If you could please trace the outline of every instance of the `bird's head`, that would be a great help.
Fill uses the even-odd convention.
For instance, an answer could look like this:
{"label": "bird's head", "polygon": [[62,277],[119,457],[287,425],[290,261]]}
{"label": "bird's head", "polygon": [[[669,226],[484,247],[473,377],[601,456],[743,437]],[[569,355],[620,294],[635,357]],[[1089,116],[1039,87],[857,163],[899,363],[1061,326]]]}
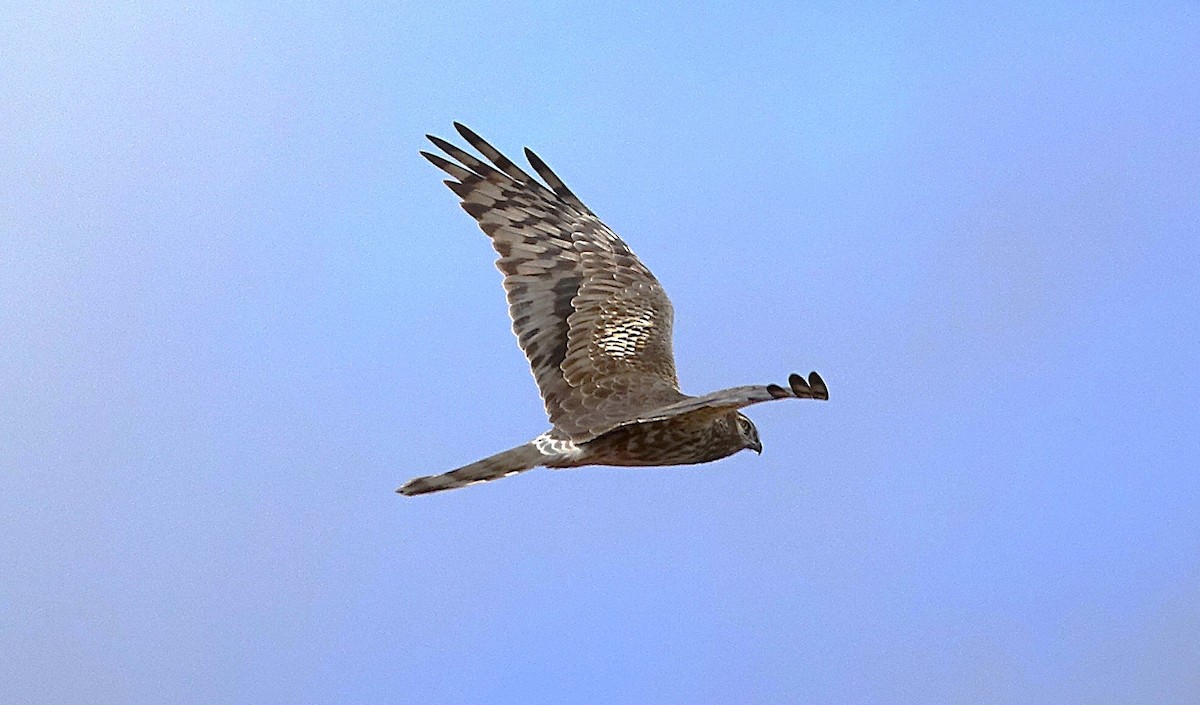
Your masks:
{"label": "bird's head", "polygon": [[762,445],[756,428],[749,418],[739,412],[734,412],[734,422],[737,435],[742,444],[741,448],[753,450],[760,455],[762,451]]}

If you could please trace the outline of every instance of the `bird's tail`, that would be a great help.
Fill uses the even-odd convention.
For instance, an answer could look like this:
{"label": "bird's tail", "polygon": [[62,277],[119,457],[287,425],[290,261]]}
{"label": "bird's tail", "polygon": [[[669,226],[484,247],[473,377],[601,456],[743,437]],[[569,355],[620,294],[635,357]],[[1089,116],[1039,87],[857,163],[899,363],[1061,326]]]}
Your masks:
{"label": "bird's tail", "polygon": [[476,483],[489,481],[528,470],[541,465],[547,457],[531,442],[502,452],[443,474],[419,477],[406,482],[397,492],[409,496],[453,489]]}

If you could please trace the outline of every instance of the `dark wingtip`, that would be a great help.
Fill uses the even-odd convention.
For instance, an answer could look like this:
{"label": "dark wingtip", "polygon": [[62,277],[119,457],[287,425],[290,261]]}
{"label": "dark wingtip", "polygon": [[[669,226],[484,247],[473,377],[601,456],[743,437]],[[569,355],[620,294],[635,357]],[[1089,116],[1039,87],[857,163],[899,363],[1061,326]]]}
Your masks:
{"label": "dark wingtip", "polygon": [[439,148],[449,153],[458,148],[446,140],[431,134],[426,134],[427,139]]}
{"label": "dark wingtip", "polygon": [[453,125],[456,131],[464,138],[468,140],[468,142],[479,141],[483,140],[472,130],[460,122],[454,121]]}
{"label": "dark wingtip", "polygon": [[526,146],[524,152],[527,159],[536,172],[546,183],[557,197],[583,212],[590,212],[582,202],[538,155]]}
{"label": "dark wingtip", "polygon": [[427,482],[430,478],[428,477],[418,477],[407,482],[399,488],[395,490],[396,493],[405,496],[414,496],[426,493],[430,491]]}
{"label": "dark wingtip", "polygon": [[527,159],[534,168],[540,172],[542,168],[546,168],[545,162],[534,152],[528,147],[524,147],[523,150]]}
{"label": "dark wingtip", "polygon": [[800,398],[807,398],[812,395],[812,391],[805,379],[796,373],[791,373],[788,378],[789,385],[793,393]]}
{"label": "dark wingtip", "polygon": [[466,199],[470,195],[473,190],[471,186],[451,179],[447,179],[442,182],[462,199]]}
{"label": "dark wingtip", "polygon": [[817,372],[813,371],[809,373],[808,384],[811,389],[813,394],[813,398],[821,400],[829,400],[829,393],[827,385]]}
{"label": "dark wingtip", "polygon": [[768,384],[766,387],[767,392],[775,399],[785,398],[793,396],[792,394],[778,385],[772,384]]}
{"label": "dark wingtip", "polygon": [[808,398],[826,401],[829,397],[828,387],[822,378],[815,371],[810,373],[807,379],[795,373],[789,375],[788,382],[793,394],[799,398]]}
{"label": "dark wingtip", "polygon": [[440,149],[446,152],[446,147],[448,146],[454,147],[448,141],[436,135],[427,133],[425,136],[428,141]]}

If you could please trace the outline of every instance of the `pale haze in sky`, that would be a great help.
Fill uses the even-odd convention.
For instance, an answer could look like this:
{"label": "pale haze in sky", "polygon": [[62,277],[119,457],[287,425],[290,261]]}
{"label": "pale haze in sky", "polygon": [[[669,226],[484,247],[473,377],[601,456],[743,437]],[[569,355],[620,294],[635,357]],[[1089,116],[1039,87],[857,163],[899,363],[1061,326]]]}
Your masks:
{"label": "pale haze in sky", "polygon": [[[0,658],[0,701],[31,704],[686,703],[1190,703],[1200,692],[1200,15],[1194,3],[808,6],[801,3],[567,6],[560,3],[208,4],[11,3],[0,11]],[[547,427],[542,402],[512,334],[492,248],[418,151],[427,132],[450,138],[459,119],[514,158],[531,146],[658,276],[676,306],[675,349],[684,392],[784,381],[789,372],[821,371],[832,399],[751,407],[765,450],[691,468],[540,470],[477,487],[408,499],[393,492],[407,478],[450,469],[528,440]]]}

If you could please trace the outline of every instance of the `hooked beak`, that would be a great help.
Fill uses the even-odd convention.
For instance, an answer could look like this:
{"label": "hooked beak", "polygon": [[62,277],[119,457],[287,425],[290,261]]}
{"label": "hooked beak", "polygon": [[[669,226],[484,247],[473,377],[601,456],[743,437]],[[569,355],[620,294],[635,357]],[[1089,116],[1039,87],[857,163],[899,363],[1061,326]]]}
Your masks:
{"label": "hooked beak", "polygon": [[762,447],[761,442],[756,441],[751,445],[747,446],[748,449],[754,450],[757,454],[761,455],[762,451]]}

